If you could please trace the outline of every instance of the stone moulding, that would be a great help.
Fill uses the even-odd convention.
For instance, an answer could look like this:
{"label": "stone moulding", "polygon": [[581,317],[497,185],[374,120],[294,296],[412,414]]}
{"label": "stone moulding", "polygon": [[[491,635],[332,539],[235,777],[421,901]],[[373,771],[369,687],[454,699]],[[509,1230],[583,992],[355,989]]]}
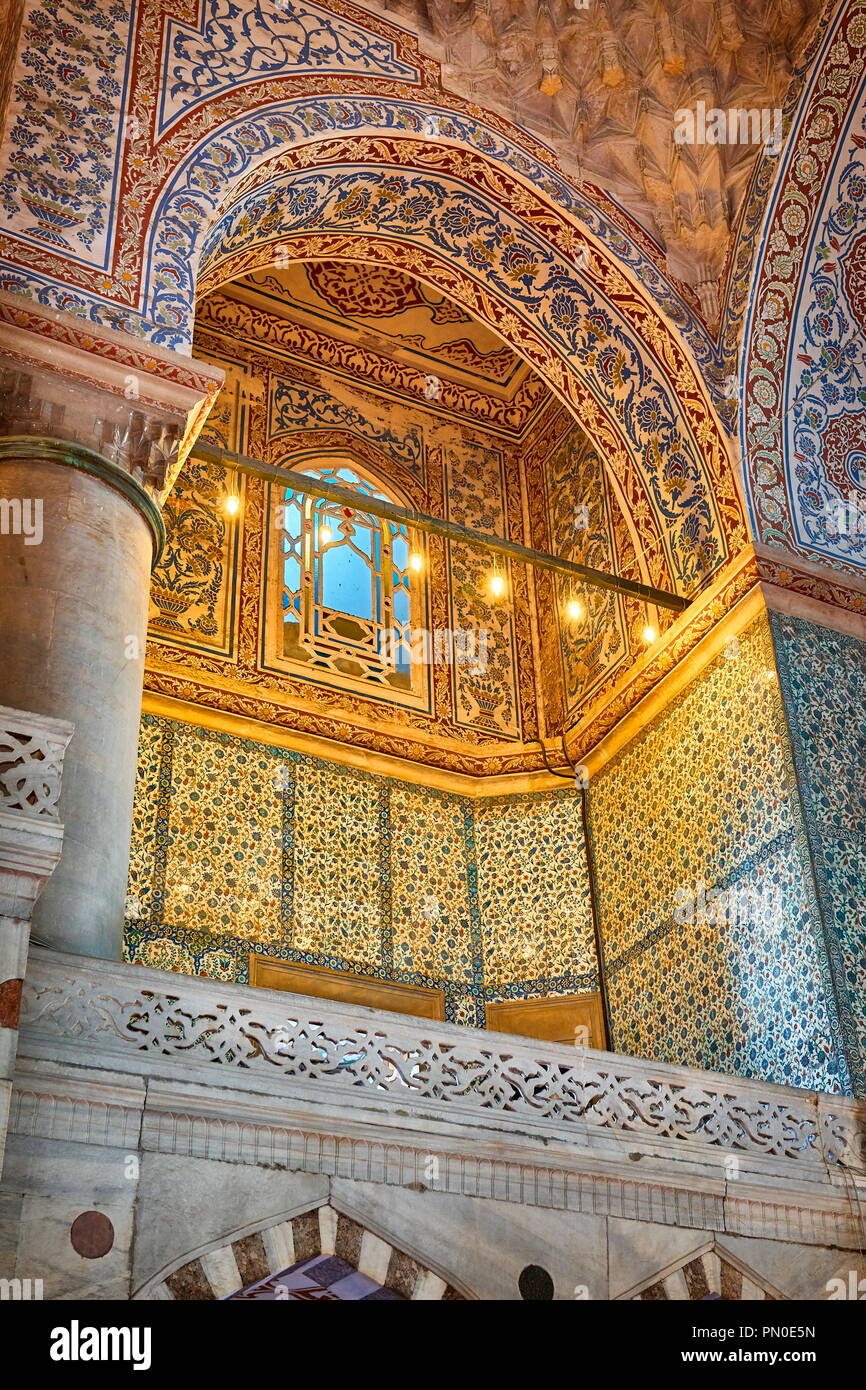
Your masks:
{"label": "stone moulding", "polygon": [[866,1106],[848,1099],[605,1054],[540,1043],[392,1014],[35,949],[27,975],[9,1132],[43,1140],[274,1168],[646,1222],[815,1245],[855,1248],[861,1239],[856,1170],[863,1166]]}
{"label": "stone moulding", "polygon": [[[172,1087],[153,1081],[136,1086],[107,1072],[55,1064],[48,1073],[43,1060],[19,1059],[9,1133],[63,1144],[78,1143],[116,1149],[263,1167],[502,1201],[516,1204],[812,1245],[856,1247],[861,1238],[856,1204],[845,1189],[820,1183],[820,1174],[798,1184],[778,1178],[732,1183],[693,1164],[671,1162],[669,1153],[644,1175],[633,1160],[648,1156],[634,1151],[613,1163],[601,1151],[536,1140],[515,1130],[510,1137],[473,1128],[427,1123],[396,1112],[390,1117],[346,1113],[342,1107],[323,1104],[290,1108],[278,1102],[246,1104],[232,1090],[179,1083]],[[438,1163],[436,1178],[430,1176],[432,1158]]]}
{"label": "stone moulding", "polygon": [[223,385],[223,369],[145,344],[128,334],[83,323],[77,315],[52,310],[0,290],[0,425],[5,435],[48,435],[81,446],[84,452],[107,460],[143,485],[159,503],[163,502]]}
{"label": "stone moulding", "polygon": [[717,1164],[726,1152],[751,1167],[763,1160],[784,1161],[786,1170],[806,1177],[861,1162],[866,1135],[866,1106],[843,1098],[598,1052],[542,1043],[350,1006],[131,966],[34,950],[26,982],[21,1026],[24,1047],[79,1062],[89,1053],[92,1065],[279,1096],[284,1101],[334,1102],[347,1113],[358,1109],[541,1135],[568,1143],[614,1142],[611,1154],[636,1141],[663,1145],[670,1153]]}

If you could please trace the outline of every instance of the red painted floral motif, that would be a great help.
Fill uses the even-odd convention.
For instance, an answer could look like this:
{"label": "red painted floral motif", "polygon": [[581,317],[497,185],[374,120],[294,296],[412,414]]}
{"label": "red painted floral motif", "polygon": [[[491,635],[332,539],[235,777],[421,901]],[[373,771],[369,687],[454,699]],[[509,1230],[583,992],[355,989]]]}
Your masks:
{"label": "red painted floral motif", "polygon": [[866,332],[866,233],[855,241],[851,247],[843,268],[843,276],[848,303],[853,315],[863,332]]}
{"label": "red painted floral motif", "polygon": [[859,412],[840,416],[830,422],[822,434],[824,465],[828,482],[843,495],[847,495],[851,489],[862,487],[866,476],[866,413]]}

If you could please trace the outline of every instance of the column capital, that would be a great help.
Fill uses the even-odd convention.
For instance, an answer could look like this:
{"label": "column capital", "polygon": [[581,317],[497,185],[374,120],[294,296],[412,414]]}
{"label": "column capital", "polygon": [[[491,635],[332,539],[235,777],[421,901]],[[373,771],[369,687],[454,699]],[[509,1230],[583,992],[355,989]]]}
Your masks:
{"label": "column capital", "polygon": [[129,474],[159,502],[165,498],[223,383],[223,370],[147,343],[129,334],[94,325],[78,317],[51,310],[23,297],[0,292],[0,434],[51,437],[92,450]]}
{"label": "column capital", "polygon": [[59,863],[63,839],[63,828],[58,813],[64,755],[74,728],[67,722],[0,706],[0,917],[29,920],[34,905],[45,883]]}
{"label": "column capital", "polygon": [[54,463],[75,468],[101,480],[125,497],[143,516],[151,532],[153,544],[152,569],[159,563],[165,543],[166,530],[158,502],[138,475],[139,470],[129,471],[95,451],[73,441],[47,438],[36,435],[0,435],[0,465],[7,460],[17,462],[29,460],[38,463]]}

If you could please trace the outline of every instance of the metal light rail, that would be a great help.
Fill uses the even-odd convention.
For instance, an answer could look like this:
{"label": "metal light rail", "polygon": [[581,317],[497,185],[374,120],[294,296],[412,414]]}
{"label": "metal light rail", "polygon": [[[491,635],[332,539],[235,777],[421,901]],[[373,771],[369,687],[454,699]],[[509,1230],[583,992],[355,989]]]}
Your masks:
{"label": "metal light rail", "polygon": [[373,497],[361,496],[351,489],[298,472],[273,465],[243,454],[196,444],[191,452],[191,457],[290,488],[300,493],[320,498],[417,530],[441,536],[449,540],[475,546],[521,563],[555,572],[592,587],[608,590],[658,607],[680,612],[689,606],[690,599],[590,567],[446,520],[432,516]]}

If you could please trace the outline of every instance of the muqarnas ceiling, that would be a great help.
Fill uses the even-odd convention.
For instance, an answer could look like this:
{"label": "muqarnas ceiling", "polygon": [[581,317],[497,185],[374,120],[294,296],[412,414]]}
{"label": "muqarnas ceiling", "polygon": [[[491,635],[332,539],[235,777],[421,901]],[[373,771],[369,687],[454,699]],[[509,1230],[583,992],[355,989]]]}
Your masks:
{"label": "muqarnas ceiling", "polygon": [[397,10],[414,19],[422,35],[422,46],[441,60],[444,87],[498,109],[551,143],[567,169],[612,197],[665,249],[669,273],[697,289],[707,321],[714,324],[720,312],[718,286],[753,170],[764,149],[760,141],[676,143],[677,111],[744,110],[783,111],[791,79],[817,26],[822,0],[624,0],[406,0],[399,0]]}

